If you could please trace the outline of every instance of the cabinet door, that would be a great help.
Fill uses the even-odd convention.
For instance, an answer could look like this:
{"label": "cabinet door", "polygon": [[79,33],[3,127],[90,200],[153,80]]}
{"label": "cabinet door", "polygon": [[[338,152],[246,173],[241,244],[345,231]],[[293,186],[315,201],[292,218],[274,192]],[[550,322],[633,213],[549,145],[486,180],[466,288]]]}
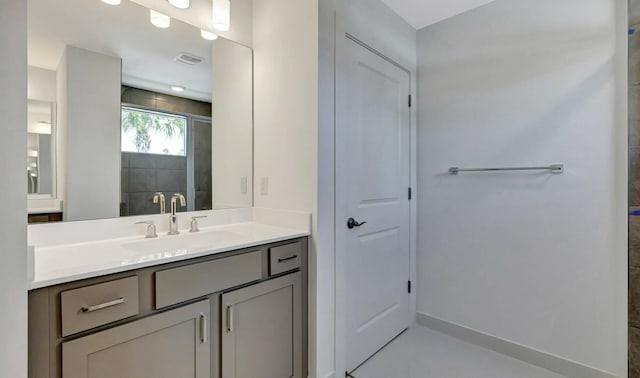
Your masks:
{"label": "cabinet door", "polygon": [[63,378],[139,378],[143,377],[166,378],[210,378],[210,349],[208,321],[211,303],[207,300],[189,305],[67,342],[62,344],[62,362]]}
{"label": "cabinet door", "polygon": [[298,272],[222,295],[222,378],[302,378],[302,341],[301,274]]}

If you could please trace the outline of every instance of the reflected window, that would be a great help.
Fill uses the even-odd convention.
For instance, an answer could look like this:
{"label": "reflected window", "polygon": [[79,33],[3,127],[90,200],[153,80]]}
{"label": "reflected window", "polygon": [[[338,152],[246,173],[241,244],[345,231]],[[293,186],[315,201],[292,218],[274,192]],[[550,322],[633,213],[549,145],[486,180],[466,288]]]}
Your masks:
{"label": "reflected window", "polygon": [[166,113],[158,112],[122,106],[121,131],[121,152],[127,152],[170,155],[177,156],[186,156],[186,146],[187,118],[182,116]]}

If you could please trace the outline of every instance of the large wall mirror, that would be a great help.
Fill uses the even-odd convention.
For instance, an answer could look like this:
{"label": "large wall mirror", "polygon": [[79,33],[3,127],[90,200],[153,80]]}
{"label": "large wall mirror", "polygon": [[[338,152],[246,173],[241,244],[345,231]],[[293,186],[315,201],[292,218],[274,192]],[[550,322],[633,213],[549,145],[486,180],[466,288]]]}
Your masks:
{"label": "large wall mirror", "polygon": [[192,211],[253,206],[252,107],[252,49],[222,36],[212,41],[210,31],[154,12],[148,7],[151,0],[134,2],[123,0],[116,6],[107,4],[115,1],[87,0],[28,0],[29,141],[26,176],[29,193],[29,217],[33,222],[58,220],[73,221],[160,213],[165,209],[161,202],[178,192],[186,197],[186,206],[180,211]]}

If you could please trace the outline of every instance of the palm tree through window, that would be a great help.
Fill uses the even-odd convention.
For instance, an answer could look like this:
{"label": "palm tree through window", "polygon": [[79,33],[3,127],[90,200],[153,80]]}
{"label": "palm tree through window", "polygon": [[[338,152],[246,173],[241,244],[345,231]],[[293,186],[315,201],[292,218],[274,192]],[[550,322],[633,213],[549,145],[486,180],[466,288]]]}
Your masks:
{"label": "palm tree through window", "polygon": [[122,106],[121,131],[121,150],[124,152],[132,152],[152,154],[160,154],[180,156],[186,156],[186,146],[187,118],[182,116],[166,113],[152,111]]}

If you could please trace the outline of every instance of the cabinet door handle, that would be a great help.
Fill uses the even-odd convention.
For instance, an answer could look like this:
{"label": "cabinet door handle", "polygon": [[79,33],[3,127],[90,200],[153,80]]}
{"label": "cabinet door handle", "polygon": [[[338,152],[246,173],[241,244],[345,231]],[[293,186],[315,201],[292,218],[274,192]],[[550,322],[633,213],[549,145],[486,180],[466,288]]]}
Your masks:
{"label": "cabinet door handle", "polygon": [[231,305],[227,305],[226,309],[227,327],[227,332],[229,333],[233,332],[233,314],[232,307]]}
{"label": "cabinet door handle", "polygon": [[286,262],[287,261],[296,259],[298,256],[299,255],[294,255],[289,257],[283,258],[278,258],[278,263]]}
{"label": "cabinet door handle", "polygon": [[200,335],[201,343],[204,343],[203,344],[207,343],[208,328],[207,326],[208,324],[206,315],[202,312],[200,315]]}
{"label": "cabinet door handle", "polygon": [[89,306],[85,307],[81,307],[81,312],[84,313],[88,313],[111,307],[125,303],[125,299],[122,297],[115,300],[96,305]]}

